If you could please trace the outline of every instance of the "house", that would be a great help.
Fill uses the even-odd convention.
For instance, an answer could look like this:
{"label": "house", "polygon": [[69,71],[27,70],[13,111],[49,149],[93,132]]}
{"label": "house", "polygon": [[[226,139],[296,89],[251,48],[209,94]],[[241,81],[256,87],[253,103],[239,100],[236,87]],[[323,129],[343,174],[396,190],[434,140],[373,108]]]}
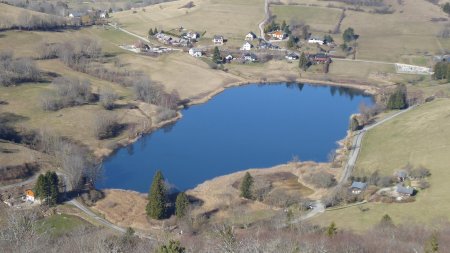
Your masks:
{"label": "house", "polygon": [[245,42],[241,48],[240,50],[247,51],[251,50],[253,47],[253,45],[251,43],[247,42]]}
{"label": "house", "polygon": [[224,43],[224,37],[220,35],[216,35],[212,38],[214,39],[212,40],[215,45],[223,45]]}
{"label": "house", "polygon": [[409,187],[405,187],[400,184],[396,186],[395,187],[395,191],[400,195],[405,196],[409,196],[413,195],[414,191],[414,189]]}
{"label": "house", "polygon": [[186,35],[187,38],[190,39],[196,40],[200,38],[200,34],[197,32],[188,32]]}
{"label": "house", "polygon": [[289,60],[298,60],[299,58],[300,57],[296,54],[294,53],[290,53],[284,57]]}
{"label": "house", "polygon": [[407,171],[403,170],[400,170],[396,172],[395,175],[397,178],[398,182],[403,182],[408,178],[408,174]]}
{"label": "house", "polygon": [[99,16],[99,17],[104,19],[109,17],[108,12],[106,11],[102,12],[101,12]]}
{"label": "house", "polygon": [[224,58],[226,63],[227,61],[228,63],[232,61],[234,58],[230,53],[229,55],[228,55]]}
{"label": "house", "polygon": [[82,14],[77,12],[74,12],[69,14],[69,18],[72,18],[70,19],[75,18],[81,18],[83,15]]}
{"label": "house", "polygon": [[36,198],[35,200],[35,193],[30,189],[29,189],[25,191],[25,199],[26,201],[35,202]]}
{"label": "house", "polygon": [[201,57],[203,54],[202,50],[197,48],[193,48],[189,49],[189,54],[194,57]]}
{"label": "house", "polygon": [[322,38],[318,36],[310,36],[308,40],[308,43],[312,44],[316,44],[323,45],[325,43],[323,39],[324,38]]}
{"label": "house", "polygon": [[367,188],[367,183],[354,181],[351,186],[350,188],[353,194],[359,194]]}
{"label": "house", "polygon": [[243,53],[242,59],[243,57],[244,61],[253,62],[257,61],[257,59],[256,55],[249,53],[245,53],[244,55]]}
{"label": "house", "polygon": [[312,54],[308,56],[310,61],[316,64],[319,63],[326,63],[331,61],[330,57],[328,55],[324,54],[320,53],[322,54]]}
{"label": "house", "polygon": [[251,41],[257,38],[256,34],[252,33],[254,32],[250,32],[245,36],[245,40],[250,41]]}
{"label": "house", "polygon": [[288,35],[284,32],[282,31],[276,31],[270,34],[274,40],[275,39],[282,40],[286,38],[287,36]]}

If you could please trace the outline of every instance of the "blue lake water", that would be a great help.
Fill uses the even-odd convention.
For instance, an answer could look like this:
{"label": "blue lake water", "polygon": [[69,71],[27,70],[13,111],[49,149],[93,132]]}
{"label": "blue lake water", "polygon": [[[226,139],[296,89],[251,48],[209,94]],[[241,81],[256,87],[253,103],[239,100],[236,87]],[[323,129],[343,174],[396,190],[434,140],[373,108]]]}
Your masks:
{"label": "blue lake water", "polygon": [[345,137],[350,115],[357,112],[360,103],[372,104],[372,98],[355,90],[344,88],[295,84],[272,84],[270,85],[251,85],[228,89],[205,104],[194,106],[182,111],[183,118],[174,124],[144,137],[128,147],[122,148],[104,162],[105,173],[104,178],[99,184],[99,188],[119,188],[147,192],[155,172],[160,169],[168,182],[180,190],[192,188],[206,180],[219,176],[250,168],[264,168],[288,162],[296,155],[302,160],[326,161],[329,153],[337,147],[336,142]]}

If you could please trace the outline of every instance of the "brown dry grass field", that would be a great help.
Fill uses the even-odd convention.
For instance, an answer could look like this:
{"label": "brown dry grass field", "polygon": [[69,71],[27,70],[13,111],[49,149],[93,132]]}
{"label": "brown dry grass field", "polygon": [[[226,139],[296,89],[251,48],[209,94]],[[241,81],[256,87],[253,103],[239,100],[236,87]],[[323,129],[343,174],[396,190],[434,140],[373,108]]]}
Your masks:
{"label": "brown dry grass field", "polygon": [[[200,200],[202,204],[192,209],[191,213],[194,217],[200,214],[211,214],[212,222],[222,222],[227,221],[236,224],[249,223],[272,217],[279,208],[265,204],[259,201],[248,201],[244,200],[239,197],[239,190],[236,184],[243,176],[246,171],[242,171],[209,180],[199,185],[195,188],[187,191],[188,195]],[[145,211],[145,206],[147,202],[146,195],[131,191],[119,190],[106,190],[106,197],[96,203],[93,209],[100,213],[106,218],[114,223],[124,227],[132,227],[139,230],[150,231],[157,227],[161,226],[161,222],[153,221],[148,220]],[[327,164],[318,164],[311,162],[307,162],[300,164],[290,164],[282,165],[267,169],[254,169],[248,170],[254,178],[267,178],[273,180],[273,188],[272,192],[283,190],[289,193],[314,200],[322,197],[327,192],[325,189],[313,190],[307,186],[302,177],[314,170],[327,168]],[[295,182],[289,179],[287,183],[283,183],[283,178],[278,175],[281,173],[286,173],[298,178]]]}
{"label": "brown dry grass field", "polygon": [[440,219],[450,220],[450,199],[448,193],[450,155],[450,99],[441,99],[423,105],[369,131],[363,140],[361,152],[357,162],[356,169],[370,172],[378,170],[385,175],[391,175],[397,170],[409,163],[414,166],[424,166],[430,170],[432,174],[429,179],[430,189],[419,191],[415,202],[398,204],[387,204],[373,203],[365,204],[364,207],[370,210],[363,212],[357,207],[353,207],[327,212],[314,218],[313,222],[323,225],[327,225],[334,221],[338,227],[359,230],[364,230],[379,222],[382,216],[386,214],[390,215],[395,223],[412,223],[416,222],[430,224]]}

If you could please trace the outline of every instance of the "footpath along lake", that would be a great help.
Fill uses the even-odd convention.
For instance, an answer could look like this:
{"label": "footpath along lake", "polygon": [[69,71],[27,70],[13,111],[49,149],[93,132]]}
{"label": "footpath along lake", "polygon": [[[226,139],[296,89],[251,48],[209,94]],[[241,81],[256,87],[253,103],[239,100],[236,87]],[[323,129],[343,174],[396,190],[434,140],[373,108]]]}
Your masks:
{"label": "footpath along lake", "polygon": [[349,124],[349,115],[358,112],[358,108],[361,103],[372,104],[372,97],[357,90],[331,86],[321,86],[302,84],[281,84],[259,85],[255,84],[228,89],[204,104],[193,106],[182,111],[183,118],[172,125],[145,136],[132,145],[120,149],[110,157],[104,161],[104,179],[98,184],[98,188],[117,188],[144,192],[148,192],[154,173],[160,168],[168,182],[180,190],[186,190],[215,177],[251,168],[265,168],[288,162],[296,155],[303,161],[310,160],[326,163],[329,152],[337,148],[336,142],[344,138]]}

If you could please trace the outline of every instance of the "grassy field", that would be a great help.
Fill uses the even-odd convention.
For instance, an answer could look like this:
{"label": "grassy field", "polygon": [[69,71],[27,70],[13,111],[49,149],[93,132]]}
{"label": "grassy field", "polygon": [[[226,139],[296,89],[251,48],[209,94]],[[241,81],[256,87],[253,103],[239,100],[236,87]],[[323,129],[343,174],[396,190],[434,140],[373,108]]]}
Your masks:
{"label": "grassy field", "polygon": [[70,215],[65,214],[57,215],[53,215],[46,218],[40,221],[38,230],[50,232],[51,236],[60,236],[77,228],[88,225],[90,224],[78,217]]}
{"label": "grassy field", "polygon": [[288,25],[290,20],[297,20],[305,23],[306,24],[310,25],[312,30],[317,31],[324,33],[328,33],[328,31],[333,30],[339,20],[342,10],[334,8],[319,7],[313,6],[287,5],[272,5],[271,8],[272,14],[276,16],[276,19],[280,24],[284,19]]}
{"label": "grassy field", "polygon": [[[385,15],[362,12],[346,11],[346,17],[341,25],[342,29],[349,27],[353,27],[356,33],[360,35],[358,42],[357,58],[366,59],[372,59],[396,62],[401,61],[401,58],[410,55],[417,55],[438,54],[444,52],[444,48],[436,36],[445,23],[434,23],[430,21],[433,18],[445,18],[446,16],[439,7],[426,1],[417,0],[404,1],[402,6],[394,5],[396,12],[392,14],[385,14]],[[448,44],[448,39],[444,39],[444,44]]]}
{"label": "grassy field", "polygon": [[331,221],[335,221],[338,227],[359,230],[367,229],[379,221],[384,214],[389,214],[396,223],[421,222],[429,224],[442,218],[446,220],[450,219],[450,197],[448,193],[450,155],[450,99],[440,99],[426,104],[402,115],[368,132],[363,141],[361,152],[356,166],[358,170],[372,171],[377,170],[386,175],[391,175],[398,169],[409,163],[415,166],[423,165],[433,173],[429,179],[431,187],[418,193],[416,201],[411,203],[397,204],[389,204],[371,203],[363,206],[370,209],[362,213],[358,207],[353,207],[324,213],[312,221],[327,226]]}
{"label": "grassy field", "polygon": [[204,37],[211,38],[216,34],[220,34],[225,36],[230,39],[238,39],[243,40],[245,35],[250,31],[258,32],[258,23],[264,19],[264,0],[248,0],[244,1],[238,0],[201,0],[195,1],[195,7],[190,9],[180,8],[188,2],[188,0],[182,0],[180,1],[170,2],[147,7],[145,12],[138,9],[136,14],[132,10],[112,14],[112,18],[125,28],[138,34],[143,36],[147,35],[149,29],[156,27],[160,30],[168,30],[178,28],[181,26],[201,33],[206,32]]}

